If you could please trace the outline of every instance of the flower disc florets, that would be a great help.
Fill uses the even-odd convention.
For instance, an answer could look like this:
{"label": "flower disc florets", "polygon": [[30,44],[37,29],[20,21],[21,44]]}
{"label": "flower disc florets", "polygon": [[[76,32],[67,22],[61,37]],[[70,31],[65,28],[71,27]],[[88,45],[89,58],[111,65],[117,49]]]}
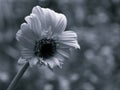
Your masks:
{"label": "flower disc florets", "polygon": [[47,38],[43,39],[42,39],[38,41],[36,41],[34,51],[35,49],[35,54],[34,52],[35,55],[44,59],[50,58],[50,57],[54,56],[54,55],[56,51],[56,44],[55,40],[51,39],[45,39]]}

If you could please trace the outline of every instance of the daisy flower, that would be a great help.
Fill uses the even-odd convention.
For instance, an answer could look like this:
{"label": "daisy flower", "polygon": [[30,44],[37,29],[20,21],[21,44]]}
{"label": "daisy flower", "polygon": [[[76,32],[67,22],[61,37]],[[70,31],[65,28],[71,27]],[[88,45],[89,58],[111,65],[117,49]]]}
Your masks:
{"label": "daisy flower", "polygon": [[16,38],[21,45],[22,46],[21,51],[21,56],[18,61],[19,64],[23,64],[27,62],[29,62],[30,66],[37,65],[35,64],[45,65],[49,67],[51,69],[56,66],[60,67],[61,69],[61,66],[66,58],[69,58],[70,49],[73,48],[80,48],[80,47],[77,41],[77,35],[75,32],[71,31],[64,31],[66,27],[67,23],[67,19],[66,19],[65,15],[58,13],[50,9],[46,8],[41,8],[40,6],[36,6],[32,9],[32,13],[28,16],[25,17],[25,23],[21,24],[20,30],[16,33]]}

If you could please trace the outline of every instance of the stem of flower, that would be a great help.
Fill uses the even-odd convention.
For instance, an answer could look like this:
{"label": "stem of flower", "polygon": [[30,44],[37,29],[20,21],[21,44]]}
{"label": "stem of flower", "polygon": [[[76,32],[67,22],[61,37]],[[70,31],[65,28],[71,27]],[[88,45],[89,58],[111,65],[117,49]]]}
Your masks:
{"label": "stem of flower", "polygon": [[24,66],[22,68],[16,75],[8,87],[7,90],[13,90],[23,75],[25,71],[26,71],[29,66],[29,62],[26,62]]}

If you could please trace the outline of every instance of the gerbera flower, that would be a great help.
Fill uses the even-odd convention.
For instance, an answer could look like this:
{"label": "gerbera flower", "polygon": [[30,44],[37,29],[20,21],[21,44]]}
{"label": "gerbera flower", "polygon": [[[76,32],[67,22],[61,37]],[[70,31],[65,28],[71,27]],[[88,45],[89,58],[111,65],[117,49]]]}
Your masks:
{"label": "gerbera flower", "polygon": [[42,8],[39,6],[37,6],[33,8],[32,13],[28,16],[25,17],[25,23],[21,24],[20,30],[17,32],[16,37],[22,47],[21,50],[21,56],[18,61],[18,63],[22,64],[28,61],[29,61],[30,66],[32,66],[38,64],[42,64],[46,65],[50,68],[52,69],[55,66],[59,66],[60,68],[63,63],[64,59],[69,57],[69,53],[71,48],[80,48],[80,47],[77,41],[77,35],[75,32],[71,31],[64,31],[66,27],[67,23],[67,19],[66,19],[65,15],[58,13],[50,9],[46,8]]}

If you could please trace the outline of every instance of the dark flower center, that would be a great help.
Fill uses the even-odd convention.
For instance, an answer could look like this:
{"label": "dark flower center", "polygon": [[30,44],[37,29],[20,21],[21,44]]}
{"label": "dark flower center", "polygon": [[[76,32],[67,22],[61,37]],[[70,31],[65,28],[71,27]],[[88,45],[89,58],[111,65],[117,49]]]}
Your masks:
{"label": "dark flower center", "polygon": [[47,38],[43,39],[42,39],[38,41],[36,41],[34,51],[35,49],[35,53],[34,54],[39,57],[46,58],[44,59],[52,57],[55,53],[56,51],[56,44],[55,40],[51,39],[45,39]]}

